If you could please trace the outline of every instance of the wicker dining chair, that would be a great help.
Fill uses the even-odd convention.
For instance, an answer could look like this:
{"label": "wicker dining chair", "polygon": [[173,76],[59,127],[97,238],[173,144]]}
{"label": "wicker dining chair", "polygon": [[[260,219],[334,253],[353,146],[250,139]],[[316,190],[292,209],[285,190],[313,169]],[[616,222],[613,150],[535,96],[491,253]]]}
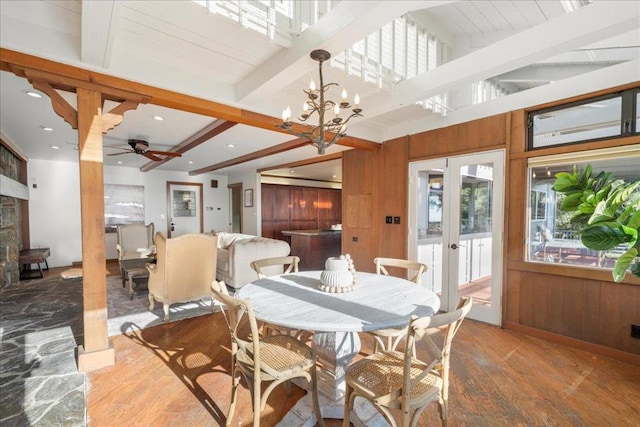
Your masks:
{"label": "wicker dining chair", "polygon": [[[390,275],[385,267],[393,267],[405,269],[408,275],[412,272],[415,272],[409,280],[419,285],[421,276],[427,271],[428,266],[422,263],[403,259],[378,257],[373,260],[376,266],[376,274]],[[387,329],[368,332],[374,339],[373,351],[395,350],[398,344],[404,337],[406,333],[406,328],[389,328]]]}
{"label": "wicker dining chair", "polygon": [[[305,378],[309,384],[312,395],[314,413],[320,426],[324,426],[318,399],[316,365],[316,354],[312,349],[294,337],[287,335],[271,335],[260,339],[257,323],[250,301],[236,298],[229,295],[224,282],[213,281],[211,287],[216,299],[225,306],[224,314],[231,337],[231,361],[232,395],[226,425],[230,427],[237,401],[238,388],[242,375],[250,389],[253,407],[253,426],[260,426],[260,413],[264,410],[270,393],[280,384],[287,383],[287,394],[290,394],[290,380],[297,377]],[[263,392],[262,382],[270,382]]]}
{"label": "wicker dining chair", "polygon": [[[259,279],[261,279],[280,274],[288,274],[293,272],[297,273],[299,270],[299,266],[300,258],[297,256],[284,256],[282,257],[278,257],[266,258],[253,261],[250,264],[251,268],[257,273]],[[287,328],[281,326],[264,323],[262,327],[264,334],[279,333],[292,335],[299,338],[303,332],[302,330]]]}
{"label": "wicker dining chair", "polygon": [[[401,414],[401,423],[403,427],[416,426],[425,408],[432,402],[439,401],[440,415],[443,427],[447,425],[448,395],[451,347],[452,341],[463,320],[472,307],[472,297],[463,297],[459,301],[455,311],[421,318],[414,316],[409,323],[407,330],[407,345],[403,353],[396,351],[385,351],[372,354],[350,365],[345,371],[346,389],[344,401],[344,416],[343,427],[349,426],[349,419],[356,397],[361,397],[370,401],[383,415],[392,426],[399,426],[390,409],[399,409]],[[420,340],[426,344],[430,358],[417,358],[412,356],[411,348]],[[443,346],[439,347],[428,334],[428,329],[444,327]]]}

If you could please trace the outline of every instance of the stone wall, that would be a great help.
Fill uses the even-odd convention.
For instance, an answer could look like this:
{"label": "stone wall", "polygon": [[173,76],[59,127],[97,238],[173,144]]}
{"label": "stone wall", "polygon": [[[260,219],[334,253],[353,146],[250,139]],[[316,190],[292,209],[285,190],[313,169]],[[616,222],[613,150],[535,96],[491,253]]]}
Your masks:
{"label": "stone wall", "polygon": [[[22,247],[21,223],[22,219],[21,205],[21,201],[14,197],[0,196],[0,289],[9,284],[14,284],[19,282],[19,252]],[[21,167],[25,167],[23,162],[4,146],[0,143],[0,174],[19,182]]]}

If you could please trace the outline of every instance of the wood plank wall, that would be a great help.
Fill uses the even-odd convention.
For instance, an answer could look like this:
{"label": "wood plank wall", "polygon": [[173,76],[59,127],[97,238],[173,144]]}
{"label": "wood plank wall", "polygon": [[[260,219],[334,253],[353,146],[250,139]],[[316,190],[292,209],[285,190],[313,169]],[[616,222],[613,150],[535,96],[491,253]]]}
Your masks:
{"label": "wood plank wall", "polygon": [[387,178],[379,176],[379,151],[348,150],[343,152],[342,166],[343,184],[343,210],[342,253],[351,255],[356,271],[376,272],[373,260],[379,253],[379,235],[381,228],[381,223],[378,193],[379,189],[379,180]]}
{"label": "wood plank wall", "polygon": [[262,236],[276,239],[289,241],[289,237],[283,235],[281,231],[292,230],[327,229],[334,224],[342,223],[342,190],[299,186],[268,184],[261,184]]}
{"label": "wood plank wall", "polygon": [[[343,154],[343,195],[345,202],[345,221],[343,233],[343,252],[352,253],[358,270],[367,271],[375,256],[407,257],[407,238],[408,162],[499,149],[507,151],[506,179],[505,252],[503,310],[503,327],[516,330],[632,363],[640,363],[640,339],[630,338],[630,324],[640,324],[640,279],[629,276],[621,283],[614,283],[609,271],[524,262],[524,239],[526,231],[527,181],[527,157],[577,151],[577,145],[526,152],[526,111],[519,110],[457,125],[386,141],[379,152],[348,151]],[[372,205],[365,208],[371,211],[373,220],[369,228],[358,223],[362,212],[351,211],[351,200],[364,194],[370,195]],[[580,144],[580,151],[640,143],[640,137],[634,137]],[[403,219],[400,228],[384,224],[385,215],[397,215]],[[378,175],[373,180],[371,172],[378,170]],[[611,92],[627,88],[613,88]],[[351,242],[356,236],[359,242]]]}

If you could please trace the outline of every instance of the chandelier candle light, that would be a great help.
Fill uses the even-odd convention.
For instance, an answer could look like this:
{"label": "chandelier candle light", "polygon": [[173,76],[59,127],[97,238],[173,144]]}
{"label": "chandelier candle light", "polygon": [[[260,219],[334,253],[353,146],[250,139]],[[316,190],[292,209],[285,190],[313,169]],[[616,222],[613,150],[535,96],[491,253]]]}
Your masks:
{"label": "chandelier candle light", "polygon": [[[318,150],[319,155],[325,154],[325,150],[346,135],[346,125],[352,117],[361,117],[362,110],[359,106],[359,96],[355,94],[353,109],[347,98],[347,91],[343,89],[341,102],[337,103],[331,100],[325,100],[325,94],[330,86],[337,85],[336,83],[323,84],[322,63],[331,57],[330,53],[321,49],[311,51],[310,57],[314,60],[319,62],[319,69],[320,87],[316,89],[315,82],[311,79],[309,90],[304,90],[309,99],[304,102],[302,113],[298,120],[305,122],[316,112],[318,116],[318,126],[313,126],[310,132],[298,132],[292,129],[291,111],[288,105],[282,115],[283,123],[276,126],[296,136],[308,139]],[[349,115],[344,119],[340,117],[341,109],[351,109]],[[333,110],[335,117],[325,121],[325,112]],[[333,133],[328,141],[326,139]]]}

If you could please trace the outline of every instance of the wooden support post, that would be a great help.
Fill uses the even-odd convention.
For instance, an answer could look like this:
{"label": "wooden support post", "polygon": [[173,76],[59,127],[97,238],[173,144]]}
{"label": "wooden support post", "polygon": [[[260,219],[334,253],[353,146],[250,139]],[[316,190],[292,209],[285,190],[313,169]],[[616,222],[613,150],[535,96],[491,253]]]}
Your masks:
{"label": "wooden support post", "polygon": [[82,232],[83,304],[84,334],[84,346],[79,347],[78,358],[78,367],[80,371],[90,371],[115,364],[115,353],[108,337],[106,279],[105,231],[104,210],[104,189],[103,166],[101,93],[93,90],[77,88],[80,185]]}

